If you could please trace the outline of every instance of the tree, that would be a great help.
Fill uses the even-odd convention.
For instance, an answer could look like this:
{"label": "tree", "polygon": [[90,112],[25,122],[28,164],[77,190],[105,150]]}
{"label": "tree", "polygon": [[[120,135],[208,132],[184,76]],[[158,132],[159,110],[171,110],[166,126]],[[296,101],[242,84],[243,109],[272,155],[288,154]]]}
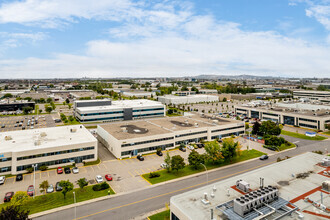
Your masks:
{"label": "tree", "polygon": [[249,129],[249,123],[247,121],[245,124],[245,128],[246,130]]}
{"label": "tree", "polygon": [[223,99],[223,102],[226,102],[227,100],[227,98],[225,96]]}
{"label": "tree", "polygon": [[41,184],[40,182],[39,189],[40,187],[40,192],[43,193],[43,191],[45,195],[46,193],[46,191],[49,186],[49,182],[46,180],[44,180]]}
{"label": "tree", "polygon": [[30,211],[28,210],[21,210],[21,207],[19,206],[11,205],[1,209],[0,215],[0,219],[7,220],[29,220],[28,216]]}
{"label": "tree", "polygon": [[29,112],[30,112],[34,109],[31,107],[23,107],[22,110],[23,110],[23,114],[29,114]]}
{"label": "tree", "polygon": [[164,161],[167,165],[166,170],[167,168],[167,172],[170,172],[171,170],[171,158],[168,151],[167,152],[165,158],[164,156]]}
{"label": "tree", "polygon": [[252,134],[256,134],[255,135],[259,133],[260,126],[261,126],[259,122],[256,121],[254,125],[253,126],[252,130]]}
{"label": "tree", "polygon": [[33,99],[30,97],[25,97],[24,100],[27,100],[29,102]]}
{"label": "tree", "polygon": [[194,151],[191,151],[188,157],[189,166],[190,164],[194,169],[198,169],[201,163],[205,164],[205,155],[201,154],[199,154],[196,150],[192,150]]}
{"label": "tree", "polygon": [[179,169],[183,169],[185,167],[185,163],[183,158],[179,155],[176,155],[172,157],[171,162],[171,166],[172,170],[176,170],[178,172]]}
{"label": "tree", "polygon": [[28,201],[30,197],[28,195],[26,191],[17,191],[14,195],[12,199],[11,198],[11,203],[16,206],[18,206],[22,205]]}
{"label": "tree", "polygon": [[220,146],[218,142],[214,140],[214,141],[206,143],[204,148],[206,152],[208,159],[213,163],[222,163],[224,158],[220,149]]}
{"label": "tree", "polygon": [[3,97],[4,98],[12,98],[14,96],[10,93],[6,93]]}
{"label": "tree", "polygon": [[68,108],[71,109],[72,105],[72,103],[68,103]]}
{"label": "tree", "polygon": [[194,85],[191,89],[191,91],[196,91],[194,92],[199,93],[199,91]]}
{"label": "tree", "polygon": [[47,98],[46,102],[49,103],[53,102],[52,101],[52,98]]}
{"label": "tree", "polygon": [[70,101],[67,97],[65,101],[68,105],[70,102]]}
{"label": "tree", "polygon": [[48,114],[52,112],[51,111],[53,110],[53,108],[49,106],[48,105],[45,109]]}
{"label": "tree", "polygon": [[263,135],[279,135],[281,133],[281,129],[280,128],[275,122],[269,120],[267,121],[262,122],[262,123],[259,129],[259,133],[261,133]]}
{"label": "tree", "polygon": [[42,171],[44,171],[48,169],[49,168],[45,165],[42,165],[42,167],[41,165],[39,169]]}
{"label": "tree", "polygon": [[81,189],[83,189],[86,185],[87,187],[88,183],[85,178],[80,178],[77,182],[80,188]]}
{"label": "tree", "polygon": [[71,114],[68,118],[70,122],[73,122],[74,120],[74,118]]}
{"label": "tree", "polygon": [[224,158],[226,160],[232,161],[233,158],[237,156],[237,149],[239,145],[239,143],[234,141],[235,140],[231,138],[227,138],[223,140],[221,151]]}
{"label": "tree", "polygon": [[42,109],[39,109],[39,114],[43,113],[42,112]]}
{"label": "tree", "polygon": [[50,103],[50,104],[53,110],[57,109],[56,108],[56,106],[53,101]]}
{"label": "tree", "polygon": [[71,191],[72,189],[73,191],[73,185],[68,179],[67,181],[63,180],[61,181],[60,181],[59,185],[61,186],[63,190],[62,191],[63,196],[64,194],[64,200],[66,197],[67,192]]}

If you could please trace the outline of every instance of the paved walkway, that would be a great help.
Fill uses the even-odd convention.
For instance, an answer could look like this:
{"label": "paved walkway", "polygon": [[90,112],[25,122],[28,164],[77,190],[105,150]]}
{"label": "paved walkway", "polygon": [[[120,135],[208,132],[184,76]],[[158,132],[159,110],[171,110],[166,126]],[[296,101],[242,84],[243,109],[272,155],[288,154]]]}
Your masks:
{"label": "paved walkway", "polygon": [[[267,155],[272,155],[276,153],[277,153],[277,152],[269,150],[270,149],[264,148],[263,149],[263,144],[253,141],[250,141],[250,145],[249,149],[253,149],[269,154]],[[241,137],[240,138],[239,136],[237,140],[241,143],[242,147],[242,150],[247,150],[249,145],[249,140],[245,139]]]}

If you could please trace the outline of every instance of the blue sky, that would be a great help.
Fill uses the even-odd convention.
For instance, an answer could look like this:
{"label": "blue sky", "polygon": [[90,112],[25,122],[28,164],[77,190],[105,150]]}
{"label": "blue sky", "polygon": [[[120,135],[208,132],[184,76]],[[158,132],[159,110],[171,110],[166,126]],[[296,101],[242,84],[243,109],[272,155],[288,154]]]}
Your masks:
{"label": "blue sky", "polygon": [[245,74],[302,77],[330,77],[330,0],[198,0],[182,1],[177,0],[155,1],[123,0],[23,0],[19,1],[0,0],[0,78],[42,78],[65,77],[142,77],[187,76],[203,74]]}

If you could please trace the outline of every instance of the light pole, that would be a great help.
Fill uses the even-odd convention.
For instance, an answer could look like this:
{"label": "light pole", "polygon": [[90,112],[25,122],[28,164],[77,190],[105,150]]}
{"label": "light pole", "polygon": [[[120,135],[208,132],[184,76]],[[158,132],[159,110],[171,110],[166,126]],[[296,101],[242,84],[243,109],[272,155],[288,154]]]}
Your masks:
{"label": "light pole", "polygon": [[33,183],[34,188],[33,199],[35,198],[35,194],[36,192],[35,187],[36,189],[35,182],[35,169],[37,168],[38,164],[33,164],[32,166],[34,169],[34,185]]}
{"label": "light pole", "polygon": [[248,150],[250,149],[250,136],[252,129],[253,128],[248,128],[247,130],[249,133],[249,139],[247,151]]}
{"label": "light pole", "polygon": [[201,165],[203,165],[206,171],[207,181],[207,186],[208,184],[208,172],[206,167],[202,162]]}
{"label": "light pole", "polygon": [[74,219],[76,219],[76,201],[75,192],[73,192],[74,200]]}

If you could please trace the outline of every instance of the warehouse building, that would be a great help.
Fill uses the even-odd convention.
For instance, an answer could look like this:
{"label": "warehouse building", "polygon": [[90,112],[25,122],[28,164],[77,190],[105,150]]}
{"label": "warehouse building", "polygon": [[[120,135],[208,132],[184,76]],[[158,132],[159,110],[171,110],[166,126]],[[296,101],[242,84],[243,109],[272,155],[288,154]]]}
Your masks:
{"label": "warehouse building", "polygon": [[245,105],[235,107],[235,114],[241,115],[253,118],[264,120],[269,120],[273,121],[277,123],[296,126],[320,130],[325,130],[327,124],[330,124],[330,106],[325,105],[321,105],[300,103],[278,103],[274,105],[270,105],[269,103],[260,103],[252,102]]}
{"label": "warehouse building", "polygon": [[294,90],[293,93],[293,98],[299,98],[297,99],[304,98],[308,98],[312,100],[317,100],[326,98],[330,98],[330,92],[328,91],[324,91],[306,90]]}
{"label": "warehouse building", "polygon": [[163,150],[173,148],[183,143],[184,144],[201,141],[201,139],[209,141],[218,138],[222,138],[234,135],[238,135],[244,133],[245,125],[240,121],[225,119],[203,115],[193,114],[189,114],[188,116],[172,117],[157,119],[149,119],[126,122],[120,122],[102,125],[98,125],[97,129],[98,137],[101,143],[103,143],[116,158],[121,158],[133,156],[139,154],[154,152],[159,148]]}
{"label": "warehouse building", "polygon": [[0,135],[0,175],[24,173],[27,168],[32,167],[33,164],[38,164],[38,167],[45,165],[50,168],[61,166],[70,165],[74,162],[77,163],[93,161],[97,159],[97,140],[83,125],[75,125],[73,126],[66,126],[45,128],[29,130],[25,130],[6,132],[2,132]]}
{"label": "warehouse building", "polygon": [[197,103],[210,102],[214,102],[219,101],[219,96],[209,95],[198,94],[196,95],[179,96],[173,95],[159,96],[158,99],[160,102],[167,105],[172,104],[178,105],[179,104],[186,104]]}
{"label": "warehouse building", "polygon": [[138,99],[134,100],[122,100],[118,101],[104,100],[85,100],[75,101],[74,106],[75,117],[80,121],[83,122],[99,121],[106,122],[121,120],[131,120],[143,118],[158,117],[164,117],[166,113],[165,110],[165,106],[160,102],[143,99]]}
{"label": "warehouse building", "polygon": [[309,152],[295,157],[241,174],[192,190],[171,197],[170,202],[170,206],[171,220],[182,220],[203,219],[218,220],[223,219],[238,220],[266,219],[270,220],[283,219],[283,220],[294,219],[323,220],[329,219],[329,206],[330,202],[329,191],[329,178],[328,169],[319,164],[325,156]]}
{"label": "warehouse building", "polygon": [[25,100],[20,100],[22,101],[8,102],[1,102],[0,105],[0,112],[6,112],[17,111],[21,111],[26,107],[31,107],[34,111],[35,107],[35,102],[29,102]]}

